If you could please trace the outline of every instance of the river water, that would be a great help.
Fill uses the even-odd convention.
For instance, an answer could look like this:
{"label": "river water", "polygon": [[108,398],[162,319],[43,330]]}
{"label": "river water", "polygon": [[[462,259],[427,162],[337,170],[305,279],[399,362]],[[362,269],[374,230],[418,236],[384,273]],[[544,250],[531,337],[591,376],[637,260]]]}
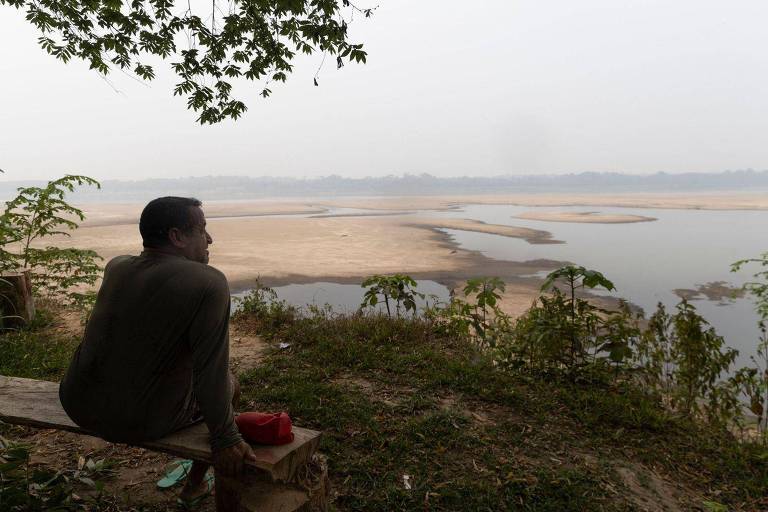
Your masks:
{"label": "river water", "polygon": [[[768,211],[728,211],[582,207],[524,207],[504,205],[467,205],[460,210],[437,213],[441,217],[469,218],[489,223],[519,226],[548,231],[564,244],[532,244],[520,239],[456,230],[445,230],[461,248],[481,251],[486,256],[500,260],[523,261],[543,258],[570,262],[603,272],[616,286],[615,296],[622,297],[641,307],[650,315],[660,301],[670,308],[681,302],[674,289],[691,289],[710,282],[723,281],[735,287],[741,286],[751,275],[747,269],[738,273],[730,273],[730,264],[740,259],[755,257],[768,250]],[[692,301],[702,316],[708,320],[725,339],[728,345],[739,350],[738,364],[747,364],[750,355],[755,353],[758,335],[757,318],[752,298],[730,299]],[[591,211],[607,214],[636,215],[657,218],[652,222],[613,224],[550,222],[513,218],[519,214],[536,210],[547,211],[580,212]]]}
{"label": "river water", "polygon": [[[316,282],[304,284],[291,284],[273,288],[279,299],[296,306],[303,307],[309,305],[321,307],[328,305],[336,312],[351,313],[359,309],[365,290],[358,284],[344,284],[329,282]],[[434,305],[436,301],[447,302],[449,298],[449,290],[442,284],[429,280],[418,280],[415,292],[425,294],[424,298],[416,297],[417,311],[423,310],[427,305]],[[386,312],[386,306],[381,302],[374,309],[382,313]],[[244,297],[247,291],[232,295],[236,297]],[[393,316],[395,313],[395,306],[393,302],[390,306]]]}
{"label": "river water", "polygon": [[[549,232],[563,244],[531,244],[522,239],[458,230],[443,229],[461,248],[478,251],[490,258],[519,262],[540,259],[564,261],[600,271],[616,284],[616,292],[609,294],[627,299],[650,315],[660,301],[671,309],[681,301],[673,289],[694,289],[706,283],[722,281],[733,287],[740,287],[751,275],[749,271],[730,273],[730,264],[740,259],[754,257],[768,250],[767,235],[768,211],[732,210],[726,211],[596,207],[527,207],[504,205],[465,205],[458,209],[446,211],[420,211],[418,216],[471,219],[496,224],[526,227]],[[757,319],[752,299],[748,297],[733,299],[725,297],[719,300],[693,299],[692,303],[726,340],[726,344],[740,351],[737,365],[748,364],[750,355],[755,353],[758,336]],[[364,291],[359,285],[331,283],[291,284],[276,288],[279,297],[296,305],[328,303],[338,311],[353,311],[359,306]],[[657,218],[652,222],[613,224],[554,222],[520,219],[515,215],[538,210],[549,212],[597,212],[604,214],[636,215]],[[437,295],[443,302],[448,296],[448,289],[433,281],[420,281],[418,291]],[[337,215],[376,214],[380,211],[338,208],[327,213]]]}

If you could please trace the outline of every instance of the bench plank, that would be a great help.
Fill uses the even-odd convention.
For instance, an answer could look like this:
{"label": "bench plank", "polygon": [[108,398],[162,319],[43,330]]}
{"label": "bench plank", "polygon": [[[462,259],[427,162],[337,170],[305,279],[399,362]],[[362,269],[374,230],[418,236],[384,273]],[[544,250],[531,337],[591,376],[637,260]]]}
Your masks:
{"label": "bench plank", "polygon": [[[78,427],[67,415],[61,405],[58,394],[58,383],[21,378],[0,376],[0,421],[7,423],[68,431],[86,435],[98,436]],[[275,480],[291,481],[299,467],[308,462],[318,447],[321,433],[293,426],[294,442],[285,445],[277,446],[251,445],[258,461],[247,464],[266,472]],[[162,452],[189,459],[211,462],[208,428],[200,423],[175,432],[159,440],[135,445],[152,450]]]}

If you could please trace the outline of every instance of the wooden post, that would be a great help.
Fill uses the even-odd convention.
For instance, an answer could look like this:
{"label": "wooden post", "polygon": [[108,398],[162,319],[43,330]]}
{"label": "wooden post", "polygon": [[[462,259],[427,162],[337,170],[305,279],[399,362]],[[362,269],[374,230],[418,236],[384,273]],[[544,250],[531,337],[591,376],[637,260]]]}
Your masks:
{"label": "wooden post", "polygon": [[31,286],[30,271],[26,270],[19,272],[10,272],[0,274],[0,317],[0,327],[18,327],[34,319],[35,313],[35,309]]}

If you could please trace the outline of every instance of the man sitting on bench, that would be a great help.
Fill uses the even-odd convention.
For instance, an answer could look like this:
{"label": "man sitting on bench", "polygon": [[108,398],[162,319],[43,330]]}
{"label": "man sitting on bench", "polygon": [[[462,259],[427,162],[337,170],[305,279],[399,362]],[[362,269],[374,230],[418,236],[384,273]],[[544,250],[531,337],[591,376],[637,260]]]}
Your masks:
{"label": "man sitting on bench", "polygon": [[[75,424],[110,441],[130,444],[155,440],[202,419],[208,427],[216,477],[239,477],[245,459],[256,460],[250,446],[242,440],[234,421],[232,404],[236,384],[229,371],[228,327],[230,308],[230,295],[227,280],[221,272],[208,265],[208,247],[211,243],[200,201],[191,198],[163,197],[152,201],[143,209],[139,224],[145,250],[138,256],[117,256],[106,265],[103,281],[81,343],[60,386],[60,401]],[[180,497],[189,504],[207,492],[206,464],[195,462]],[[216,500],[218,510],[228,509],[226,501],[233,499],[222,478],[216,478]]]}

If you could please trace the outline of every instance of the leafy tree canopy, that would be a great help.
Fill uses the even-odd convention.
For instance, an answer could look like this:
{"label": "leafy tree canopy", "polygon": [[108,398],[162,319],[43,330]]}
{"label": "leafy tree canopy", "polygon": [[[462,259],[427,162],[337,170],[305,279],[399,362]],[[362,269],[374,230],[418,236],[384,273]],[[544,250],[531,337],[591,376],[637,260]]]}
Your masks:
{"label": "leafy tree canopy", "polygon": [[174,95],[186,95],[188,107],[199,113],[198,121],[202,124],[215,124],[227,118],[238,119],[247,109],[246,104],[232,96],[232,80],[241,77],[265,82],[261,95],[267,97],[271,92],[268,86],[270,82],[284,82],[292,69],[291,61],[297,53],[311,54],[317,52],[336,56],[336,67],[342,67],[345,61],[366,62],[366,53],[360,44],[353,44],[348,40],[347,25],[357,16],[369,17],[373,10],[359,8],[347,0],[216,0],[210,2],[163,0],[0,0],[0,4],[26,10],[26,19],[40,30],[39,45],[50,54],[63,61],[80,58],[100,73],[107,74],[114,68],[131,71],[147,82],[155,77],[155,71],[148,61],[154,56],[171,61],[171,67],[181,80],[174,87]]}

